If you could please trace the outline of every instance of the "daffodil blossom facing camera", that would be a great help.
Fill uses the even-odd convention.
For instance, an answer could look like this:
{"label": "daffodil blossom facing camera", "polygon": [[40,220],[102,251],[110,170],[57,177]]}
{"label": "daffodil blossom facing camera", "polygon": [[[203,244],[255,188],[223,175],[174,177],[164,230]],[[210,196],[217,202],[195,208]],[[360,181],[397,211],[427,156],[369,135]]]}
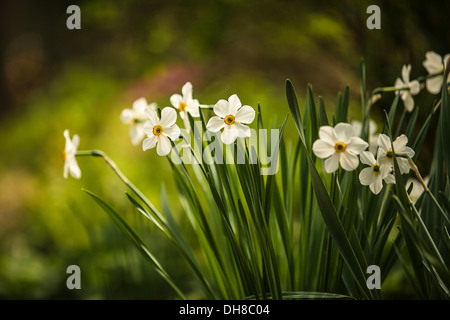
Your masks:
{"label": "daffodil blossom facing camera", "polygon": [[222,99],[218,101],[214,107],[214,113],[217,114],[208,120],[207,129],[212,132],[217,132],[223,129],[221,136],[221,139],[224,144],[232,144],[238,137],[243,138],[251,136],[251,131],[249,127],[243,124],[248,124],[252,123],[255,117],[255,110],[251,107],[247,105],[242,106],[242,103],[236,94],[229,97],[228,101]]}
{"label": "daffodil blossom facing camera", "polygon": [[76,154],[79,144],[80,140],[77,134],[74,135],[72,141],[69,136],[69,132],[67,129],[64,131],[65,143],[65,147],[63,151],[63,158],[64,164],[63,175],[67,180],[69,172],[72,177],[77,179],[81,179],[81,171],[75,158]]}
{"label": "daffodil blossom facing camera", "polygon": [[[414,150],[406,146],[408,139],[404,134],[400,135],[391,145],[391,140],[388,136],[384,134],[380,134],[378,141],[379,150],[378,151],[378,160],[380,164],[388,164],[390,168],[394,167],[393,163],[394,151],[396,155],[403,155],[412,158],[415,154]],[[401,174],[408,173],[410,169],[410,167],[407,159],[401,157],[397,157],[397,161]],[[393,152],[392,145],[395,148]]]}
{"label": "daffodil blossom facing camera", "polygon": [[370,190],[375,194],[377,194],[382,190],[383,186],[383,180],[387,177],[390,172],[390,168],[388,164],[380,165],[377,161],[372,153],[367,151],[365,151],[360,154],[360,159],[363,164],[369,165],[369,167],[362,169],[359,175],[359,179],[362,185],[369,186]]}
{"label": "daffodil blossom facing camera", "polygon": [[340,164],[344,170],[349,171],[355,170],[359,163],[358,155],[368,147],[368,143],[360,138],[355,136],[353,128],[350,124],[344,123],[338,123],[334,128],[330,126],[322,126],[319,130],[319,139],[314,142],[312,147],[315,155],[320,158],[325,159],[324,166],[326,172],[331,173],[337,171]]}
{"label": "daffodil blossom facing camera", "polygon": [[150,108],[146,108],[146,112],[148,116],[149,120],[146,121],[144,125],[144,131],[148,137],[143,142],[143,150],[145,151],[154,147],[157,146],[157,154],[161,156],[165,156],[171,151],[172,147],[170,140],[175,141],[180,135],[181,131],[179,127],[175,124],[177,117],[176,111],[169,107],[165,107],[161,112],[161,121],[158,117],[156,111]]}

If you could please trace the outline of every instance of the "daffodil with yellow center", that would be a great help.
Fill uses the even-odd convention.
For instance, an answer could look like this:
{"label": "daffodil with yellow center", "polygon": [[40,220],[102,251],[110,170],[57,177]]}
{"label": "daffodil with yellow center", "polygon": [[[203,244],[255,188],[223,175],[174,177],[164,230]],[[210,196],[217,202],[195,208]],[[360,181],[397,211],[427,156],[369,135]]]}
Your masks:
{"label": "daffodil with yellow center", "polygon": [[322,126],[319,130],[319,139],[314,142],[312,147],[315,155],[320,158],[325,159],[324,164],[324,168],[326,172],[331,173],[337,171],[340,165],[344,170],[349,171],[355,170],[359,164],[358,155],[368,147],[368,143],[356,136],[355,136],[353,128],[350,124],[344,123],[338,123],[334,128],[330,126]]}
{"label": "daffodil with yellow center", "polygon": [[161,119],[159,119],[155,110],[148,108],[146,110],[149,120],[144,123],[144,131],[148,137],[143,142],[143,150],[145,151],[152,148],[157,147],[157,154],[161,156],[165,156],[171,151],[172,147],[170,140],[174,141],[179,137],[181,132],[179,127],[175,124],[177,117],[176,111],[172,108],[166,106],[161,112]]}

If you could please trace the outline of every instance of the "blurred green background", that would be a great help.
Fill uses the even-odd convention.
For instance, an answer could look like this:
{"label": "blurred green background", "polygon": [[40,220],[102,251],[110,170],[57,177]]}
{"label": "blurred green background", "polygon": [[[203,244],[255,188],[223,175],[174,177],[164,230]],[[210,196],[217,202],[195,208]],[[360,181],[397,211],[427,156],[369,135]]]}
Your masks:
{"label": "blurred green background", "polygon": [[[264,118],[278,126],[289,111],[285,97],[285,79],[292,79],[301,101],[310,82],[315,94],[324,97],[328,112],[333,112],[337,93],[350,84],[352,101],[350,114],[353,119],[360,119],[359,58],[365,58],[367,69],[367,89],[393,85],[404,64],[412,64],[412,78],[427,74],[422,65],[426,51],[432,50],[442,55],[449,52],[450,35],[447,15],[450,10],[450,2],[442,2],[437,7],[422,1],[329,1],[325,4],[314,1],[244,1],[232,0],[202,1],[137,1],[67,1],[3,0],[0,5],[0,46],[1,50],[0,81],[0,299],[175,299],[173,292],[128,243],[108,217],[80,188],[86,188],[106,199],[141,233],[156,256],[191,298],[199,297],[195,281],[173,246],[152,226],[135,211],[124,195],[125,187],[100,159],[82,158],[78,159],[83,175],[80,180],[63,178],[61,152],[64,147],[63,130],[67,129],[81,136],[81,149],[101,149],[107,153],[130,179],[158,206],[161,186],[165,187],[182,224],[186,223],[174,190],[174,184],[167,160],[157,156],[155,150],[143,152],[141,146],[131,146],[127,127],[118,120],[122,109],[129,108],[136,98],[144,97],[162,107],[169,105],[169,95],[180,92],[186,80],[194,85],[194,98],[205,104],[213,104],[236,93],[243,103],[255,107],[261,103]],[[400,269],[385,287],[385,296],[389,298],[408,298],[410,292]],[[372,3],[381,7],[381,30],[366,29],[367,8]],[[81,9],[81,30],[68,30],[66,7],[76,3]],[[73,264],[80,266],[82,290],[68,290],[66,268]],[[372,116],[380,122],[383,109],[389,108],[394,94],[387,94],[373,107]],[[415,99],[423,115],[428,113],[435,96],[422,91]],[[294,125],[289,121],[286,134],[287,139],[296,139]],[[427,171],[427,159],[418,159],[421,170]]]}

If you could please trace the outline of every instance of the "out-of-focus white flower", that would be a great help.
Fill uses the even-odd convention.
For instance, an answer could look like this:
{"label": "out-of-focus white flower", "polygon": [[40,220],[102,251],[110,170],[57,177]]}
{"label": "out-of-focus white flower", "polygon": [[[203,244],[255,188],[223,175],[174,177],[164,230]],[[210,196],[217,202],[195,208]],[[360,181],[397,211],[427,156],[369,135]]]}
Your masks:
{"label": "out-of-focus white flower", "polygon": [[359,175],[359,179],[361,184],[369,187],[374,194],[378,194],[382,190],[383,186],[383,181],[388,175],[390,171],[389,164],[381,165],[375,160],[374,156],[371,152],[365,151],[360,154],[360,159],[363,164],[369,165],[369,167],[362,169]]}
{"label": "out-of-focus white flower", "polygon": [[[394,157],[394,153],[392,150],[391,141],[389,137],[384,134],[380,134],[378,138],[378,143],[379,149],[378,156],[378,160],[381,165],[388,164],[390,169],[394,167],[393,161]],[[394,148],[395,153],[401,155],[405,155],[412,159],[415,153],[414,150],[406,146],[408,142],[406,135],[402,134],[392,144]],[[400,172],[402,174],[409,172],[410,168],[407,158],[397,157],[397,162],[399,166]]]}
{"label": "out-of-focus white flower", "polygon": [[[377,151],[378,146],[377,142],[378,138],[377,131],[377,126],[376,122],[372,119],[370,119],[369,124],[369,151],[373,154],[375,155]],[[355,136],[361,137],[362,127],[362,122],[361,122],[357,120],[352,120],[351,123],[354,133]]]}
{"label": "out-of-focus white flower", "polygon": [[190,128],[189,119],[187,113],[190,113],[192,117],[200,117],[199,110],[199,102],[197,99],[193,99],[193,88],[192,83],[188,82],[183,85],[182,90],[182,95],[178,94],[174,94],[170,97],[170,101],[173,107],[179,110],[180,116],[183,119],[186,130],[190,133]]}
{"label": "out-of-focus white flower", "polygon": [[[428,91],[433,94],[437,94],[440,93],[443,81],[444,73],[445,69],[449,63],[450,59],[450,54],[446,54],[443,60],[440,55],[432,51],[428,51],[425,55],[426,59],[423,61],[423,65],[430,75],[436,74],[440,74],[442,75],[432,77],[426,80],[426,86]],[[447,77],[447,82],[450,82],[450,73]]]}
{"label": "out-of-focus white flower", "polygon": [[243,138],[250,137],[251,133],[250,128],[243,124],[248,124],[252,123],[255,117],[255,110],[251,107],[247,105],[242,106],[241,102],[237,95],[235,94],[229,97],[228,101],[221,99],[215,105],[213,110],[216,115],[210,118],[207,124],[207,130],[213,132],[217,132],[224,129],[221,135],[221,139],[224,144],[231,144],[235,141],[237,137]]}
{"label": "out-of-focus white flower", "polygon": [[[410,187],[412,183],[413,187],[410,193],[410,197],[414,204],[417,200],[418,200],[424,191],[424,187],[423,186],[419,181],[419,180],[412,178],[410,178],[406,183],[406,187],[407,191]],[[426,182],[427,184],[429,177],[425,177],[424,180],[425,184]]]}
{"label": "out-of-focus white flower", "polygon": [[156,111],[150,108],[146,108],[146,112],[148,116],[149,120],[146,121],[144,125],[144,131],[148,137],[143,142],[143,151],[153,148],[157,145],[157,154],[161,156],[165,156],[171,151],[172,147],[170,140],[175,141],[180,135],[181,131],[179,127],[175,124],[177,117],[176,111],[172,108],[166,106],[161,112],[161,121],[158,117]]}
{"label": "out-of-focus white flower", "polygon": [[143,128],[143,124],[148,118],[145,110],[147,107],[156,110],[157,105],[154,103],[148,104],[146,98],[139,98],[133,102],[132,108],[127,108],[122,111],[120,117],[121,121],[126,124],[130,125],[129,134],[133,145],[138,145],[142,140],[146,136]]}
{"label": "out-of-focus white flower", "polygon": [[327,158],[324,163],[324,168],[327,173],[331,173],[337,171],[340,164],[344,170],[349,171],[356,169],[359,163],[358,155],[368,147],[368,143],[360,138],[355,136],[352,126],[346,123],[338,123],[334,128],[330,126],[322,126],[319,130],[319,139],[314,142],[312,147],[314,154],[318,157],[323,159]]}
{"label": "out-of-focus white flower", "polygon": [[69,136],[69,132],[67,129],[64,131],[65,143],[65,147],[63,151],[63,158],[64,164],[63,175],[67,180],[69,172],[72,177],[77,179],[81,179],[81,171],[79,167],[75,157],[79,144],[80,140],[77,134],[74,135],[72,141]]}
{"label": "out-of-focus white flower", "polygon": [[410,77],[411,65],[404,65],[402,68],[402,79],[398,78],[396,79],[395,86],[396,89],[404,89],[402,90],[398,90],[396,94],[400,94],[405,106],[406,110],[410,112],[414,109],[414,100],[411,96],[418,94],[420,91],[420,83],[416,80],[410,82]]}

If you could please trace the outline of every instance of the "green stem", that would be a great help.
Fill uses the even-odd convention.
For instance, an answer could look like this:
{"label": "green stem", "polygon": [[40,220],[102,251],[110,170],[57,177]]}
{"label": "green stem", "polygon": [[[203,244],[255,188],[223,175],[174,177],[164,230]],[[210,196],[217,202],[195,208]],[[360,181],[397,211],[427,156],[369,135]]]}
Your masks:
{"label": "green stem", "polygon": [[156,208],[153,205],[137,187],[124,175],[112,159],[107,156],[103,151],[99,150],[81,150],[76,152],[75,156],[85,156],[102,157],[107,164],[122,181],[142,200],[149,208],[155,212],[157,212]]}

